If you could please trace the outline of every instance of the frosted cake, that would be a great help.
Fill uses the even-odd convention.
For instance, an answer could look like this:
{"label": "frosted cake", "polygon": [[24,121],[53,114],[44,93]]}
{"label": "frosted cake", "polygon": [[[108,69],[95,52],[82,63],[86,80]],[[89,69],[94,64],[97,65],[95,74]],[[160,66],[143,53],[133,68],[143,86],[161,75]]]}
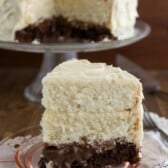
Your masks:
{"label": "frosted cake", "polygon": [[134,32],[134,28],[137,16],[138,16],[137,11],[138,0],[39,0],[0,0],[0,40],[10,41],[31,42],[49,42],[55,41],[59,39],[71,39],[75,38],[80,39],[97,41],[106,38],[121,39],[125,39],[133,36]]}

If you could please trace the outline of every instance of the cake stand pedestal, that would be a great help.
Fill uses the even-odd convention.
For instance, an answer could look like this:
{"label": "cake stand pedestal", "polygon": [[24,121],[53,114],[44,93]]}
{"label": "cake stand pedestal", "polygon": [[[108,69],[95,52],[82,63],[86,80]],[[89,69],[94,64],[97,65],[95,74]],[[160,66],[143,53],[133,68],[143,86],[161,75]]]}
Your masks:
{"label": "cake stand pedestal", "polygon": [[44,52],[42,64],[40,68],[39,72],[36,77],[33,81],[29,86],[25,88],[24,92],[24,96],[29,100],[33,101],[34,102],[40,102],[42,95],[41,96],[42,85],[41,81],[44,76],[45,76],[47,72],[49,72],[56,66],[65,61],[69,59],[77,58],[77,54],[75,52],[65,53],[59,53],[55,54],[50,52],[46,52],[45,54]]}
{"label": "cake stand pedestal", "polygon": [[127,46],[139,41],[149,35],[151,29],[149,25],[142,21],[137,21],[134,32],[134,36],[128,39],[124,40],[112,40],[96,42],[79,42],[75,41],[61,42],[46,44],[30,44],[24,43],[8,42],[4,42],[0,41],[0,48],[11,50],[29,52],[40,53],[44,53],[43,57],[43,61],[38,74],[37,75],[37,76],[28,87],[27,86],[24,92],[24,96],[29,100],[35,102],[40,102],[41,98],[41,94],[42,86],[41,81],[43,77],[57,65],[64,61],[69,60],[67,59],[77,58],[78,53],[81,52],[86,52],[101,51],[111,49],[121,48],[122,47]]}

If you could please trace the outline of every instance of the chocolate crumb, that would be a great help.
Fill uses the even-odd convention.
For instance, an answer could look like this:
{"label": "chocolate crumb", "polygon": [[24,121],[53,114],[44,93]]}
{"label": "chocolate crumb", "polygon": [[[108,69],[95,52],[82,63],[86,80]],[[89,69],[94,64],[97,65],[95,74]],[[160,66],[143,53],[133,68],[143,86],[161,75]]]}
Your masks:
{"label": "chocolate crumb", "polygon": [[104,39],[104,38],[115,39],[112,35],[109,29],[104,26],[98,25],[91,23],[85,23],[77,20],[71,21],[69,21],[65,18],[61,16],[57,16],[59,17],[54,17],[50,19],[46,19],[38,23],[29,25],[25,28],[16,32],[15,37],[19,42],[25,42],[30,43],[35,40],[36,40],[42,43],[49,42],[56,42],[63,38],[65,42],[66,41],[73,39],[77,40],[90,41],[100,41]]}
{"label": "chocolate crumb", "polygon": [[21,146],[19,144],[15,144],[14,148],[19,148]]}
{"label": "chocolate crumb", "polygon": [[58,168],[56,167],[63,168],[103,168],[107,166],[109,166],[121,164],[125,162],[129,162],[132,164],[136,163],[140,160],[139,157],[139,150],[137,149],[135,144],[121,140],[117,139],[115,140],[105,142],[101,144],[91,145],[87,144],[89,143],[83,144],[74,143],[70,144],[66,144],[58,146],[46,146],[43,150],[43,156],[39,162],[39,168],[46,168],[45,165],[51,161],[53,162],[53,168]]}

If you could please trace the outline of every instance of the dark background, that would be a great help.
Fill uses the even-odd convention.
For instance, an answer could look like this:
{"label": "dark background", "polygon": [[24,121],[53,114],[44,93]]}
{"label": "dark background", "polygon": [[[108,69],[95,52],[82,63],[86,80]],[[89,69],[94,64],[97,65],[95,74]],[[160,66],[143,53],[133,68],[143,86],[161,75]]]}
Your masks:
{"label": "dark background", "polygon": [[[134,61],[146,68],[151,69],[168,69],[168,0],[139,0],[139,8],[140,18],[150,24],[152,28],[152,32],[150,36],[140,42],[124,48],[111,51],[97,52],[94,53],[80,54],[80,58],[86,58],[92,61],[101,61],[109,63],[114,63],[115,57],[114,59],[114,54],[119,52],[125,55]],[[40,54],[27,53],[19,52],[15,52],[0,50],[0,67],[20,67],[18,68],[27,67],[39,67],[42,58]]]}

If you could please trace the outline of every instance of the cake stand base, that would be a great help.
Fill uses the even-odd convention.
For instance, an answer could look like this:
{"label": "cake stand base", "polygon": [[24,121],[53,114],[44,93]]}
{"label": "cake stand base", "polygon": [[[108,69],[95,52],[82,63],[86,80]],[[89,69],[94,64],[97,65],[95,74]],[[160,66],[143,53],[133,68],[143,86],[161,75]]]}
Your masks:
{"label": "cake stand base", "polygon": [[56,66],[65,61],[70,59],[77,58],[77,53],[73,52],[69,53],[57,53],[57,54],[46,52],[43,56],[43,61],[41,66],[39,72],[34,80],[24,91],[24,97],[33,102],[35,102],[39,103],[41,100],[42,95],[41,92],[42,88],[42,84],[41,82],[43,77]]}

